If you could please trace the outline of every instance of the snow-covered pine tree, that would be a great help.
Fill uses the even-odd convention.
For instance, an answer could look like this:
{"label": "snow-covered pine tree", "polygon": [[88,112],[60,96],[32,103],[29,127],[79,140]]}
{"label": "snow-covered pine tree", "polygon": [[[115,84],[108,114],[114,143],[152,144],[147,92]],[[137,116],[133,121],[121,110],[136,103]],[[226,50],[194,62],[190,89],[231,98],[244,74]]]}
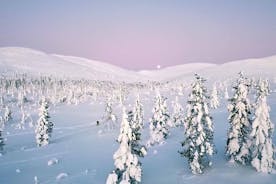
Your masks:
{"label": "snow-covered pine tree", "polygon": [[5,108],[4,119],[5,123],[6,123],[12,119],[12,113],[9,107],[7,105]]}
{"label": "snow-covered pine tree", "polygon": [[236,162],[240,163],[244,165],[250,163],[250,155],[249,150],[250,142],[249,138],[251,122],[250,116],[251,112],[250,102],[247,96],[250,87],[248,79],[244,77],[243,73],[239,73],[239,79],[237,80],[237,84],[233,87],[234,91],[233,97],[229,99],[230,103],[228,106],[228,110],[230,114],[228,118],[230,125],[228,133],[227,145],[226,150],[226,154],[229,158],[231,162]]}
{"label": "snow-covered pine tree", "polygon": [[158,91],[157,94],[155,98],[155,103],[152,113],[153,111],[153,115],[151,119],[150,120],[150,139],[148,143],[148,145],[152,145],[156,143],[162,143],[167,137],[169,133],[168,126],[168,125],[170,118],[166,103],[166,98],[162,97]]}
{"label": "snow-covered pine tree", "polygon": [[73,104],[74,102],[73,103],[75,96],[75,94],[73,90],[71,88],[68,93],[67,97],[66,101],[67,99],[67,104]]}
{"label": "snow-covered pine tree", "polygon": [[33,120],[30,113],[27,113],[26,116],[25,122],[29,121],[28,122],[30,128],[34,127]]}
{"label": "snow-covered pine tree", "polygon": [[25,109],[24,111],[24,107],[22,104],[21,107],[20,106],[22,117],[21,115],[21,120],[17,125],[16,127],[19,129],[25,129],[25,122],[27,117],[26,116]]}
{"label": "snow-covered pine tree", "polygon": [[119,105],[122,106],[123,106],[124,103],[126,99],[126,94],[124,93],[126,93],[125,89],[123,89],[122,85],[120,85],[118,95]]}
{"label": "snow-covered pine tree", "polygon": [[174,125],[175,126],[180,126],[184,125],[184,110],[182,106],[179,102],[178,96],[176,96],[175,98],[175,102],[174,100],[172,104],[173,108],[173,113],[172,117]]}
{"label": "snow-covered pine tree", "polygon": [[214,83],[213,89],[211,94],[210,103],[211,108],[216,109],[217,109],[220,104],[219,101],[217,88],[215,84]]}
{"label": "snow-covered pine tree", "polygon": [[[132,130],[132,135],[131,148],[132,148],[131,152],[139,157],[144,157],[147,153],[147,151],[144,145],[141,144],[141,127],[138,121],[134,119],[134,115],[133,111],[128,111],[128,121]],[[135,111],[135,106],[134,109]]]}
{"label": "snow-covered pine tree", "polygon": [[3,107],[4,105],[4,99],[3,95],[0,94],[0,107]]}
{"label": "snow-covered pine tree", "polygon": [[26,97],[24,93],[26,92],[22,91],[19,91],[18,94],[17,100],[17,104],[19,107],[23,106],[26,101],[27,101]]}
{"label": "snow-covered pine tree", "polygon": [[270,115],[269,114],[270,108],[267,103],[267,97],[269,94],[269,84],[267,80],[261,80],[261,78],[257,87],[257,95],[256,106],[253,123],[252,124],[252,130],[250,135],[252,138],[252,143],[250,147],[250,150],[252,154],[252,159],[251,164],[258,172],[271,173],[273,169],[274,163],[274,146],[272,142],[272,138],[273,134],[274,126],[270,119]]}
{"label": "snow-covered pine tree", "polygon": [[48,111],[48,103],[46,99],[44,98],[42,98],[41,106],[40,108],[39,117],[35,132],[36,134],[36,141],[38,146],[44,146],[48,144],[49,144],[49,140],[51,136],[53,128],[53,124],[49,119],[50,117]]}
{"label": "snow-covered pine tree", "polygon": [[188,97],[187,108],[187,115],[185,119],[185,130],[184,135],[185,139],[182,143],[183,151],[179,151],[181,155],[187,158],[191,169],[194,174],[199,174],[203,173],[204,169],[212,164],[210,157],[214,154],[213,131],[213,126],[212,119],[208,111],[208,105],[207,101],[209,97],[207,95],[207,90],[204,86],[205,80],[196,74],[196,81],[192,85],[192,91]]}
{"label": "snow-covered pine tree", "polygon": [[229,99],[229,95],[227,87],[225,87],[224,96],[224,97],[227,101]]}
{"label": "snow-covered pine tree", "polygon": [[120,134],[117,140],[120,145],[118,150],[117,150],[113,156],[115,168],[116,168],[108,177],[106,183],[107,184],[117,184],[121,183],[132,184],[136,184],[141,182],[141,177],[142,173],[141,164],[138,159],[136,155],[131,153],[132,148],[132,144],[131,143],[133,139],[133,135],[131,127],[129,122],[128,121],[128,116],[124,107],[123,106],[122,124],[121,122]]}
{"label": "snow-covered pine tree", "polygon": [[4,118],[3,120],[2,116],[0,116],[0,152],[3,151],[4,141],[3,135],[4,125]]}
{"label": "snow-covered pine tree", "polygon": [[117,117],[116,116],[113,112],[112,106],[111,99],[108,99],[106,103],[105,112],[103,117],[102,118],[102,122],[107,130],[113,130],[116,126]]}
{"label": "snow-covered pine tree", "polygon": [[137,97],[133,111],[134,115],[133,113],[133,121],[136,122],[136,123],[139,127],[141,129],[144,127],[143,120],[144,115],[143,106],[140,100],[140,96],[138,94]]}

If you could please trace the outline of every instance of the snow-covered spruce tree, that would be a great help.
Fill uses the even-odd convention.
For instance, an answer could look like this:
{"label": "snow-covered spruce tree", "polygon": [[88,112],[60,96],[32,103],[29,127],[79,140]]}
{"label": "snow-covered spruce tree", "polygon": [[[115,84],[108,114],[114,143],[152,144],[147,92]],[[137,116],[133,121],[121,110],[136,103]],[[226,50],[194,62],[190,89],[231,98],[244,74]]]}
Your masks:
{"label": "snow-covered spruce tree", "polygon": [[3,95],[0,94],[0,107],[3,107],[5,102],[4,103],[4,99]]}
{"label": "snow-covered spruce tree", "polygon": [[30,128],[34,127],[33,120],[30,113],[27,113],[26,116],[25,122],[28,122]]}
{"label": "snow-covered spruce tree", "polygon": [[176,96],[175,98],[175,102],[174,100],[172,104],[173,108],[173,112],[172,119],[175,127],[176,126],[180,126],[184,125],[184,110],[182,106],[179,102],[178,96]]}
{"label": "snow-covered spruce tree", "polygon": [[75,94],[73,90],[71,88],[68,93],[67,98],[66,97],[67,104],[73,104],[74,102],[73,103],[75,96]]}
{"label": "snow-covered spruce tree", "polygon": [[240,163],[244,165],[249,164],[250,160],[250,154],[249,150],[250,142],[249,136],[250,132],[251,121],[250,117],[251,111],[250,103],[248,97],[247,97],[250,85],[248,79],[244,77],[243,73],[239,73],[240,77],[237,81],[237,84],[233,87],[234,91],[234,96],[228,100],[231,102],[228,106],[228,110],[230,114],[228,118],[230,125],[227,142],[226,152],[227,158],[228,156],[231,162],[236,162]]}
{"label": "snow-covered spruce tree", "polygon": [[[128,111],[128,121],[132,130],[132,135],[131,148],[132,148],[131,152],[139,157],[144,157],[147,153],[146,147],[145,146],[141,144],[141,127],[138,121],[134,119],[134,115],[133,111]],[[135,108],[134,106],[134,110],[135,112]]]}
{"label": "snow-covered spruce tree", "polygon": [[267,103],[267,96],[269,93],[269,85],[267,80],[260,80],[257,89],[257,94],[258,96],[256,102],[256,107],[254,117],[252,124],[252,130],[250,135],[252,138],[252,143],[250,147],[250,150],[252,154],[252,159],[251,164],[258,172],[271,173],[273,169],[274,163],[274,147],[272,141],[274,126],[270,119],[269,113],[270,109]]}
{"label": "snow-covered spruce tree", "polygon": [[17,125],[16,127],[19,129],[25,129],[25,122],[27,117],[26,116],[25,109],[24,111],[24,106],[23,105],[20,107],[22,116],[21,115],[21,120]]}
{"label": "snow-covered spruce tree", "polygon": [[124,103],[126,99],[126,91],[121,84],[119,88],[118,95],[119,105],[122,106],[123,106]]}
{"label": "snow-covered spruce tree", "polygon": [[42,98],[41,106],[40,108],[39,117],[35,131],[36,135],[36,141],[38,146],[44,146],[48,144],[49,144],[49,140],[51,136],[53,128],[53,124],[49,119],[50,117],[48,111],[48,103],[45,98]]}
{"label": "snow-covered spruce tree", "polygon": [[150,120],[150,139],[148,143],[148,145],[153,145],[157,143],[162,143],[167,137],[169,133],[168,126],[168,125],[170,118],[166,103],[166,98],[162,97],[158,91],[157,94],[155,98],[155,103],[152,113],[153,111],[153,115],[151,119]]}
{"label": "snow-covered spruce tree", "polygon": [[115,114],[113,114],[112,103],[111,104],[111,99],[108,99],[106,103],[106,105],[104,115],[102,118],[102,122],[107,130],[113,130],[116,126],[116,124],[117,118]]}
{"label": "snow-covered spruce tree", "polygon": [[141,182],[141,177],[142,173],[141,164],[138,159],[136,155],[131,153],[132,147],[133,136],[132,129],[129,122],[128,121],[128,116],[127,116],[125,108],[123,106],[122,124],[121,122],[120,134],[117,140],[118,141],[120,145],[118,150],[117,150],[113,156],[115,168],[116,168],[108,177],[106,183],[107,184],[122,184],[120,183],[129,184],[136,184]]}
{"label": "snow-covered spruce tree", "polygon": [[211,92],[210,104],[211,108],[216,109],[217,109],[220,104],[219,102],[218,93],[216,86],[215,84],[213,87],[212,94]]}
{"label": "snow-covered spruce tree", "polygon": [[4,125],[4,118],[3,120],[2,116],[0,116],[0,152],[3,151],[4,141],[3,135]]}
{"label": "snow-covered spruce tree", "polygon": [[25,105],[23,104],[27,102],[27,99],[24,93],[26,92],[23,91],[19,91],[18,94],[17,101],[17,105],[20,107]]}
{"label": "snow-covered spruce tree", "polygon": [[179,151],[181,155],[187,158],[191,169],[194,174],[199,174],[203,173],[204,169],[212,164],[211,157],[214,153],[213,134],[213,126],[212,119],[208,111],[208,105],[207,101],[209,97],[207,95],[207,90],[204,86],[205,80],[196,74],[196,81],[192,85],[192,91],[189,96],[187,103],[187,114],[184,125],[185,125],[184,140],[182,143],[183,151]]}
{"label": "snow-covered spruce tree", "polygon": [[140,96],[138,94],[133,111],[134,115],[133,113],[133,120],[137,125],[138,127],[139,125],[139,129],[142,129],[144,127],[143,120],[144,115],[143,106],[140,100]]}
{"label": "snow-covered spruce tree", "polygon": [[12,113],[9,107],[7,105],[5,108],[4,119],[5,123],[11,120],[12,118]]}
{"label": "snow-covered spruce tree", "polygon": [[227,101],[229,99],[229,95],[227,87],[225,87],[224,96],[224,97]]}

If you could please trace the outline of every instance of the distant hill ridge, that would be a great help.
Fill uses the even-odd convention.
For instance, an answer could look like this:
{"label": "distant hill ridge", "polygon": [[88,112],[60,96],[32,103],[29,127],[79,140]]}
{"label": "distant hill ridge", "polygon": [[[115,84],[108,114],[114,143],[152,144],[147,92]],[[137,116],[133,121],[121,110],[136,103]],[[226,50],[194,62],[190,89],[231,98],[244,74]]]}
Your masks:
{"label": "distant hill ridge", "polygon": [[180,65],[154,70],[133,71],[124,69],[107,63],[91,60],[85,58],[70,56],[66,56],[54,54],[49,54],[39,51],[27,48],[17,47],[2,47],[0,50],[0,73],[11,73],[15,72],[29,73],[33,75],[53,75],[59,77],[78,78],[82,78],[96,80],[121,81],[131,82],[138,81],[146,81],[150,80],[161,81],[173,80],[191,78],[194,73],[198,73],[208,78],[214,79],[229,77],[236,74],[241,70],[250,75],[261,75],[267,77],[276,77],[276,56],[272,56],[263,58],[242,60],[219,65],[206,63],[193,63]]}

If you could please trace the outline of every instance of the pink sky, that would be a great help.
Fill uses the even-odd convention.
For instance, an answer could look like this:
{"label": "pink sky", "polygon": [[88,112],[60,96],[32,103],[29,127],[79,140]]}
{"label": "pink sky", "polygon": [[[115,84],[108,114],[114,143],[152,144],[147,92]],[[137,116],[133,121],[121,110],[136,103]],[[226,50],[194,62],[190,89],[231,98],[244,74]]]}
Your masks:
{"label": "pink sky", "polygon": [[167,66],[195,62],[201,62],[222,63],[234,60],[249,58],[270,56],[276,54],[276,10],[276,1],[269,0],[261,1],[255,0],[233,1],[209,0],[197,2],[185,0],[153,0],[149,1],[143,0],[136,1],[122,0],[115,1],[61,0],[38,1],[34,0],[22,1],[9,0],[0,2],[0,46],[14,46],[29,47],[51,53],[79,56],[106,62],[134,70],[155,68],[156,65]]}

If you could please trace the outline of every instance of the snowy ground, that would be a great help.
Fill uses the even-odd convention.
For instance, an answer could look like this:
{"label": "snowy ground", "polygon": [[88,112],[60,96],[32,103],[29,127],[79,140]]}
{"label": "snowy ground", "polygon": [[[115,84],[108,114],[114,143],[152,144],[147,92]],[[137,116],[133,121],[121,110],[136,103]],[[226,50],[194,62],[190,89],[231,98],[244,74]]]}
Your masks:
{"label": "snowy ground", "polygon": [[[107,176],[114,168],[113,154],[119,145],[116,141],[119,133],[119,127],[121,119],[121,107],[115,103],[114,110],[119,119],[117,128],[108,132],[103,125],[96,126],[96,121],[102,119],[105,103],[103,98],[109,95],[118,95],[118,85],[110,85],[110,83],[99,82],[92,83],[87,90],[78,91],[79,86],[74,82],[73,89],[67,82],[64,86],[54,85],[59,90],[57,94],[70,96],[70,90],[75,90],[77,95],[81,95],[86,91],[84,98],[99,91],[92,88],[103,85],[100,89],[107,90],[106,92],[100,91],[101,100],[91,103],[92,99],[78,105],[70,105],[60,104],[56,106],[50,105],[50,112],[51,120],[54,124],[54,131],[49,146],[38,148],[35,141],[34,129],[26,125],[24,130],[19,130],[14,127],[21,121],[21,112],[19,108],[15,108],[16,96],[7,104],[12,106],[13,120],[6,125],[3,134],[5,139],[4,153],[0,157],[0,184],[34,183],[47,184],[61,183],[92,184],[101,184],[105,183]],[[81,58],[49,54],[25,48],[0,48],[0,72],[3,76],[10,73],[12,78],[27,73],[32,76],[49,75],[58,76],[64,79],[72,78],[77,79],[82,78],[92,80],[136,82],[152,80],[163,81],[161,87],[167,92],[163,95],[168,98],[167,103],[172,113],[171,102],[175,97],[176,90],[185,90],[184,95],[180,99],[181,105],[186,106],[187,94],[191,90],[186,88],[194,77],[194,72],[208,78],[207,88],[211,89],[214,82],[222,81],[217,84],[221,91],[227,87],[231,96],[231,83],[238,77],[237,73],[243,70],[247,76],[258,79],[261,74],[263,78],[269,77],[274,92],[269,96],[268,101],[271,108],[271,121],[276,124],[276,78],[275,74],[276,62],[276,56],[227,63],[222,65],[202,64],[196,64],[177,66],[151,71],[144,71],[136,72],[130,71],[102,63]],[[178,152],[181,148],[180,143],[183,139],[183,128],[173,128],[165,144],[151,147],[146,157],[141,159],[143,172],[142,183],[147,184],[161,183],[184,184],[217,183],[256,184],[260,183],[267,184],[276,182],[276,174],[266,174],[258,173],[252,168],[228,163],[224,156],[228,126],[226,103],[223,99],[219,108],[211,111],[214,121],[216,154],[213,160],[213,166],[202,175],[193,175],[188,166],[186,159],[181,157]],[[152,114],[153,101],[155,95],[151,87],[158,87],[158,83],[147,83],[146,87],[150,89],[141,88],[142,92],[141,96],[144,107],[146,126],[142,133],[142,138],[145,144],[149,137],[148,121]],[[25,105],[35,124],[38,118],[37,96],[31,99],[33,106]],[[135,94],[131,94],[125,104],[134,104]],[[276,133],[274,133],[273,143],[276,144]],[[33,93],[39,95],[39,90]],[[3,95],[12,95],[4,92]],[[69,91],[63,91],[69,87]],[[56,90],[48,90],[52,93]],[[5,91],[4,86],[0,86]],[[36,87],[31,89],[41,89]]]}
{"label": "snowy ground", "polygon": [[[119,144],[115,141],[119,132],[119,128],[109,132],[105,132],[103,126],[96,126],[96,121],[100,119],[103,113],[104,104],[94,103],[95,104],[85,103],[77,105],[60,105],[55,107],[51,106],[50,110],[51,120],[55,125],[53,134],[50,145],[40,148],[36,147],[34,129],[27,126],[25,130],[16,130],[12,125],[20,121],[15,117],[13,121],[5,127],[4,137],[6,138],[5,152],[0,158],[0,183],[5,184],[28,183],[35,183],[36,176],[40,184],[66,183],[89,184],[101,184],[105,183],[107,176],[114,168],[112,157]],[[215,144],[217,149],[217,153],[214,157],[213,162],[213,166],[202,175],[193,175],[188,167],[186,159],[181,157],[177,151],[181,149],[180,143],[183,139],[183,128],[175,128],[171,129],[171,134],[165,144],[151,147],[148,151],[148,155],[141,160],[143,170],[142,183],[147,184],[160,183],[185,184],[216,183],[255,184],[262,183],[264,184],[275,183],[276,179],[276,174],[267,174],[257,173],[252,167],[245,167],[238,165],[233,165],[227,162],[224,156],[224,151],[226,143],[226,135],[228,127],[227,113],[224,100],[220,108],[211,111],[214,119],[215,135]],[[151,114],[153,99],[147,99],[144,95],[142,99],[145,109],[145,120],[146,125]],[[276,92],[270,95],[268,102],[271,107],[271,116],[272,122],[276,123]],[[145,142],[148,138],[148,126],[143,131],[142,137]],[[121,114],[121,108],[116,106],[115,111],[119,118],[118,124],[120,124]],[[37,111],[34,110],[32,116],[35,122],[37,118]],[[181,99],[183,105],[187,102],[183,96]],[[274,132],[273,142],[276,144],[276,136]],[[127,103],[133,103],[135,99],[130,99]],[[169,101],[175,97],[171,96]]]}

